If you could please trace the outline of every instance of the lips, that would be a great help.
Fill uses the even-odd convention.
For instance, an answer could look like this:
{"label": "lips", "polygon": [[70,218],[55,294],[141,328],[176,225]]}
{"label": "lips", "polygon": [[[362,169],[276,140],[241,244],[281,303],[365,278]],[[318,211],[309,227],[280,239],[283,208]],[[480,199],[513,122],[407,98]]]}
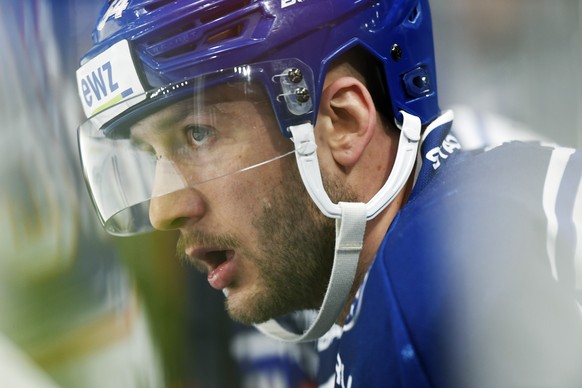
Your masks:
{"label": "lips", "polygon": [[235,255],[235,250],[226,250],[211,248],[196,248],[194,249],[189,249],[186,253],[192,259],[205,264],[208,272],[208,283],[214,288],[218,290],[223,290],[233,281],[235,273],[235,266],[233,262]]}

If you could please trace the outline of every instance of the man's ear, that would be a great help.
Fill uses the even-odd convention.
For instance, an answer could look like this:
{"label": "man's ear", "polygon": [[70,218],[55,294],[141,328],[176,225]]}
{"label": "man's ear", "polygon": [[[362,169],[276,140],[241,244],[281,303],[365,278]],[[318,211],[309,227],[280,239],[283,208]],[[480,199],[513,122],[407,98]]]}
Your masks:
{"label": "man's ear", "polygon": [[336,163],[348,169],[354,166],[362,156],[373,135],[376,125],[376,110],[371,95],[365,86],[354,77],[346,76],[337,79],[325,86],[321,99],[317,125],[320,137],[328,146]]}

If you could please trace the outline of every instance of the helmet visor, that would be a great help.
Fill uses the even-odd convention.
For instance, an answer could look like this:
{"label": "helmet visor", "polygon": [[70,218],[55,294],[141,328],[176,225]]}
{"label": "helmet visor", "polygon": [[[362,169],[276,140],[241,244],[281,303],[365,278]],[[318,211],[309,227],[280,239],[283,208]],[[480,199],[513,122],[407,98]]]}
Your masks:
{"label": "helmet visor", "polygon": [[169,195],[178,191],[197,187],[208,182],[253,168],[293,153],[292,142],[280,134],[277,116],[273,109],[277,103],[284,103],[285,97],[281,95],[271,98],[272,92],[251,75],[249,67],[244,77],[227,77],[227,81],[217,82],[216,75],[205,76],[132,98],[98,113],[81,125],[78,134],[80,153],[87,184],[100,218],[107,231],[115,235],[129,235],[152,230],[149,215],[149,203],[152,198]]}

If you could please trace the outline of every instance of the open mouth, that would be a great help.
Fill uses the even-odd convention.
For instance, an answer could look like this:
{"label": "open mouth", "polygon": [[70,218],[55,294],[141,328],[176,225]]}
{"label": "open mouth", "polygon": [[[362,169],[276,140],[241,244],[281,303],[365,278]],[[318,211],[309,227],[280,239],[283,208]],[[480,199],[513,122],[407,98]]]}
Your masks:
{"label": "open mouth", "polygon": [[230,249],[220,250],[200,250],[196,254],[192,256],[194,262],[201,262],[205,264],[208,272],[214,271],[226,262],[233,258],[235,254],[235,251]]}
{"label": "open mouth", "polygon": [[215,251],[210,251],[205,254],[203,259],[210,269],[208,273],[208,281],[212,287],[218,290],[222,290],[229,286],[235,278],[236,266],[232,259],[236,253],[232,250],[219,250]]}
{"label": "open mouth", "polygon": [[[203,261],[209,266],[211,271],[216,269],[222,264],[227,261],[228,258],[232,256],[233,251],[221,250],[219,251],[211,251],[206,253],[201,259]],[[231,253],[229,256],[229,251]]]}

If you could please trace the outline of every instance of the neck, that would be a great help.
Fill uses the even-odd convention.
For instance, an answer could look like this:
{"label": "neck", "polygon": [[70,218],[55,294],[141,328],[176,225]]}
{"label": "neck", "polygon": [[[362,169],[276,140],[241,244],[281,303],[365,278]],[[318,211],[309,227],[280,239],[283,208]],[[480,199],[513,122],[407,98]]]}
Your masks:
{"label": "neck", "polygon": [[337,323],[343,326],[348,315],[356,294],[362,283],[368,270],[372,264],[379,248],[389,227],[400,209],[404,206],[408,199],[412,190],[414,175],[413,171],[406,184],[400,192],[381,214],[369,221],[366,226],[366,231],[362,248],[354,281],[346,302],[338,318]]}

